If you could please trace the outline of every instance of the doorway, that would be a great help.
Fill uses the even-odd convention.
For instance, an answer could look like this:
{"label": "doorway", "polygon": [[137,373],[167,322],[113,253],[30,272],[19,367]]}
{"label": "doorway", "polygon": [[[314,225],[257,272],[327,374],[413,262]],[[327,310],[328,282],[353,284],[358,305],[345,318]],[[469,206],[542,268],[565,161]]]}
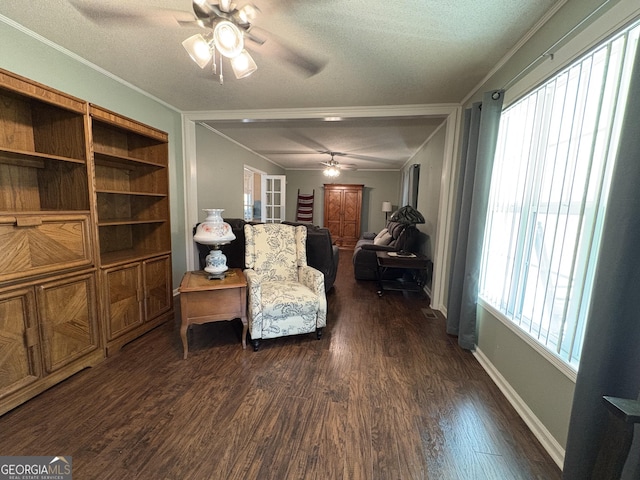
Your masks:
{"label": "doorway", "polygon": [[279,223],[285,220],[286,186],[286,176],[282,175],[269,175],[264,172],[260,171],[248,166],[244,166],[243,195],[243,216],[245,221],[251,221],[269,223]]}

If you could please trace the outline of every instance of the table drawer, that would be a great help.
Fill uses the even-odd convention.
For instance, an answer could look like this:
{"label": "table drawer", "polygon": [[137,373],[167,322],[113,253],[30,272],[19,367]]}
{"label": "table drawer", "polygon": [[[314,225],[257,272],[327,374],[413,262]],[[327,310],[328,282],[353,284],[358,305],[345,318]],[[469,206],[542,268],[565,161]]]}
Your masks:
{"label": "table drawer", "polygon": [[236,288],[232,289],[180,293],[185,295],[187,299],[186,306],[186,313],[187,317],[190,321],[215,320],[227,320],[241,317],[243,303],[246,301],[244,295],[244,288]]}

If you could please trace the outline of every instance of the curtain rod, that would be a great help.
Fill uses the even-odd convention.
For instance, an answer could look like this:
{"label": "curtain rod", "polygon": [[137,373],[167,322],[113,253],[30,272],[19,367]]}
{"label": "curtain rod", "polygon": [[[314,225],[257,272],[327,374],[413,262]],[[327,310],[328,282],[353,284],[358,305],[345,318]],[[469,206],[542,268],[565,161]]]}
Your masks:
{"label": "curtain rod", "polygon": [[503,86],[503,90],[506,90],[527,73],[542,60],[546,58],[553,58],[554,52],[553,51],[563,42],[601,10],[606,5],[612,1],[610,0],[606,0],[581,21],[548,48],[540,55],[529,64]]}

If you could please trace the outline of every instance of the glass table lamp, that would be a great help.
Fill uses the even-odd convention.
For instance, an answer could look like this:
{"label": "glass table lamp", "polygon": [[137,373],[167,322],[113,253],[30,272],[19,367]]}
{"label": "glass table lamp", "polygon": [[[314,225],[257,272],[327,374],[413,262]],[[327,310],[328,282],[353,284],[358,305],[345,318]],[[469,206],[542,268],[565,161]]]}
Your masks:
{"label": "glass table lamp", "polygon": [[226,257],[220,249],[221,245],[228,244],[236,238],[232,231],[231,226],[223,220],[222,215],[223,209],[202,209],[208,214],[203,222],[198,225],[193,240],[200,244],[212,246],[209,254],[206,258],[206,265],[204,269],[209,275],[209,279],[221,279],[225,277],[225,273],[228,269],[226,262]]}

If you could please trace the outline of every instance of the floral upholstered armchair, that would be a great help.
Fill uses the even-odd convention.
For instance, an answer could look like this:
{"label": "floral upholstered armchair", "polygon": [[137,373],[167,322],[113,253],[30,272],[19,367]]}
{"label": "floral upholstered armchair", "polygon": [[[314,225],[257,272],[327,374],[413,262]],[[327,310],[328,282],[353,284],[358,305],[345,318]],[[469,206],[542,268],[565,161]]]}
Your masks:
{"label": "floral upholstered armchair", "polygon": [[245,225],[245,263],[247,268],[244,272],[248,283],[248,324],[254,351],[258,350],[260,339],[315,332],[319,340],[326,325],[327,306],[324,287],[324,275],[319,271],[307,265],[305,245],[307,232],[306,227],[271,223],[269,224]]}

